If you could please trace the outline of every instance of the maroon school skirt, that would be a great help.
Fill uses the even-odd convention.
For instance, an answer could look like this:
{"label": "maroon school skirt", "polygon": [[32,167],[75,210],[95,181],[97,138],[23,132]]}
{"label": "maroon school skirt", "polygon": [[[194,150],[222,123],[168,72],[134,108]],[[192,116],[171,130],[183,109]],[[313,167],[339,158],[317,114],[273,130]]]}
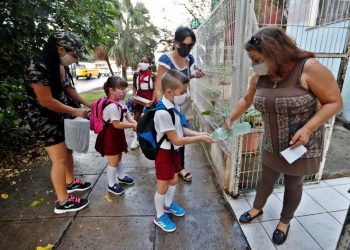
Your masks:
{"label": "maroon school skirt", "polygon": [[123,152],[126,153],[128,152],[128,146],[126,140],[124,129],[118,129],[114,128],[112,124],[110,124],[98,134],[96,141],[95,147],[96,151],[100,153],[102,156],[107,155],[117,155]]}
{"label": "maroon school skirt", "polygon": [[[141,97],[145,98],[149,100],[152,100],[153,94],[153,90],[140,90],[140,88],[137,92],[137,95]],[[141,113],[142,113],[144,106],[140,104],[136,104],[136,112]]]}

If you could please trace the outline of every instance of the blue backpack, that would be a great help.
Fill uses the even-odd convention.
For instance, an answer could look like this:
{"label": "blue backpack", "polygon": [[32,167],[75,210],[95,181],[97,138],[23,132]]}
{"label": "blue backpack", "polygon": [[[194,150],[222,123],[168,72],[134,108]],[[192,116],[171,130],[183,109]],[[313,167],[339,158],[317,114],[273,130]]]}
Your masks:
{"label": "blue backpack", "polygon": [[[155,107],[149,109],[143,114],[138,122],[137,127],[137,135],[139,140],[139,144],[142,151],[146,158],[150,160],[155,160],[160,147],[164,140],[168,140],[166,133],[165,133],[158,143],[157,140],[157,133],[155,129],[154,118],[156,111],[160,110],[164,110],[168,111],[171,116],[174,126],[175,124],[175,116],[174,111],[170,109],[166,109],[166,107],[160,102],[158,102]],[[173,151],[174,146],[171,144]]]}

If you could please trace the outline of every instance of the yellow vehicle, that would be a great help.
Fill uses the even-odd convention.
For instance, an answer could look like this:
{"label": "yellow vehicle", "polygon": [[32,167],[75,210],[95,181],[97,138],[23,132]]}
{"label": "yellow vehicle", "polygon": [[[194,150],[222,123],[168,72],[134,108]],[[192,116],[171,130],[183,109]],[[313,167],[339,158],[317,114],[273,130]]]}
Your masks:
{"label": "yellow vehicle", "polygon": [[100,78],[101,74],[100,69],[95,68],[95,65],[93,64],[78,64],[80,65],[76,65],[76,77],[77,81],[80,77],[86,77],[86,79],[91,79],[92,77],[96,77]]}

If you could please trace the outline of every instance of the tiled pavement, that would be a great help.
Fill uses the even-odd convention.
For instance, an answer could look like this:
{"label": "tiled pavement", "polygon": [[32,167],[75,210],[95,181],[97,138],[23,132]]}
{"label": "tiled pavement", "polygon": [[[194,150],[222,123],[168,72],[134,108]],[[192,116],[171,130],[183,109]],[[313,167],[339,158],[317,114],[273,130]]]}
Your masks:
{"label": "tiled pavement", "polygon": [[[350,177],[339,178],[321,181],[319,184],[306,184],[304,187],[303,196],[299,208],[298,208],[292,221],[287,241],[282,246],[275,246],[271,240],[272,234],[278,222],[282,206],[284,188],[276,188],[271,196],[270,196],[264,209],[264,214],[253,221],[252,223],[241,225],[243,231],[251,248],[255,250],[260,249],[266,250],[271,249],[288,249],[293,250],[306,249],[304,250],[319,249],[331,250],[335,249],[350,202],[350,195],[348,191],[350,187]],[[238,218],[242,213],[250,209],[254,200],[255,192],[243,194],[239,199],[233,199],[227,196],[230,204]]]}

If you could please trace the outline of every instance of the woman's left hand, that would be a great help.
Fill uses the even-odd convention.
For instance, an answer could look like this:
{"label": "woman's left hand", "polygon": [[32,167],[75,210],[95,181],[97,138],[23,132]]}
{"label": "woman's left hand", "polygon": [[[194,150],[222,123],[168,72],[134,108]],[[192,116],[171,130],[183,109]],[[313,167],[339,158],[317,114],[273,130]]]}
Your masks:
{"label": "woman's left hand", "polygon": [[292,149],[297,147],[301,145],[304,145],[309,142],[309,138],[310,138],[312,132],[306,127],[304,126],[296,132],[294,136],[292,138],[290,142],[291,147]]}
{"label": "woman's left hand", "polygon": [[204,76],[205,74],[205,73],[201,71],[203,70],[197,70],[194,75],[193,77],[196,78],[200,78]]}

